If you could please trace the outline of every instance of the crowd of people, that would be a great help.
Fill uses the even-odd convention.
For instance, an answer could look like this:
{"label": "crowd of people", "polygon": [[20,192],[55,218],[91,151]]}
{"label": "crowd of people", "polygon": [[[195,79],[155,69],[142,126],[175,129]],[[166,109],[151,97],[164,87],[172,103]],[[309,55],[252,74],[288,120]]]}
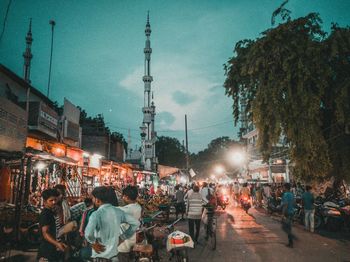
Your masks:
{"label": "crowd of people", "polygon": [[[136,231],[140,224],[141,211],[141,207],[136,201],[138,194],[138,188],[134,186],[128,186],[123,189],[122,196],[122,201],[125,205],[121,207],[118,206],[118,201],[116,191],[111,187],[101,186],[94,189],[91,194],[91,198],[87,198],[82,202],[70,207],[65,196],[65,185],[58,185],[51,189],[48,189],[42,192],[43,203],[44,207],[40,215],[39,222],[39,226],[42,239],[38,252],[38,261],[64,261],[73,252],[79,252],[81,261],[91,259],[94,261],[118,261],[118,253],[127,253],[136,242]],[[75,243],[80,240],[80,250],[72,250],[66,243]]]}
{"label": "crowd of people", "polygon": [[38,253],[38,261],[63,261],[73,254],[83,261],[89,260],[98,261],[128,261],[130,253],[136,242],[136,231],[140,224],[143,209],[137,201],[138,196],[149,199],[154,196],[166,196],[172,198],[175,209],[176,219],[188,219],[188,232],[194,242],[198,243],[201,225],[206,216],[204,206],[209,204],[215,206],[218,195],[225,193],[224,187],[206,183],[199,184],[194,182],[188,185],[176,185],[172,190],[168,187],[162,186],[156,187],[152,185],[148,187],[142,187],[130,185],[124,187],[119,194],[113,187],[103,186],[94,188],[90,196],[78,203],[70,206],[66,194],[66,189],[64,185],[59,185],[41,192],[43,209],[40,215],[39,222],[40,233],[42,238]]}
{"label": "crowd of people", "polygon": [[[148,188],[129,185],[123,188],[119,197],[113,187],[103,186],[94,188],[90,196],[83,201],[70,207],[65,194],[66,189],[64,185],[57,185],[53,188],[42,191],[43,204],[44,208],[40,215],[39,223],[42,239],[38,253],[38,261],[64,261],[66,257],[75,252],[82,261],[90,260],[97,261],[128,261],[130,253],[136,242],[136,231],[140,225],[142,214],[142,208],[136,199],[140,196],[148,198],[157,195],[165,195],[172,198],[175,209],[175,218],[187,219],[189,234],[195,243],[198,243],[202,223],[206,223],[206,211],[204,207],[208,205],[216,207],[218,198],[223,195],[227,195],[238,204],[241,197],[249,197],[254,207],[263,207],[269,199],[275,197],[280,197],[283,217],[283,228],[288,235],[288,246],[293,248],[292,222],[293,206],[296,198],[301,198],[305,211],[305,228],[313,233],[314,197],[309,186],[303,187],[299,184],[292,185],[288,184],[281,185],[261,184],[241,184],[237,183],[226,185],[220,185],[212,183],[193,183],[187,185],[177,185],[171,190],[165,186],[156,188],[152,185]],[[80,247],[77,251],[68,244],[78,242]]]}

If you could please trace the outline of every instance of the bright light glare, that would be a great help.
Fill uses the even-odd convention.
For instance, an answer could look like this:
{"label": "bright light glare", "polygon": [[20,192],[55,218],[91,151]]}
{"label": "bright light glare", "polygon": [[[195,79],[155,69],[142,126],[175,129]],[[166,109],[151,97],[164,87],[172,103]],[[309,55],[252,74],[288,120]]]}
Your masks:
{"label": "bright light glare", "polygon": [[94,158],[100,159],[104,157],[103,156],[96,153],[95,153],[91,156]]}
{"label": "bright light glare", "polygon": [[231,162],[234,164],[238,165],[244,163],[245,159],[245,154],[243,152],[237,151],[233,151],[235,152],[231,152],[229,157]]}
{"label": "bright light glare", "polygon": [[83,157],[87,157],[86,158],[90,156],[91,155],[87,152],[83,152]]}
{"label": "bright light glare", "polygon": [[40,172],[41,171],[46,168],[46,164],[42,162],[39,162],[36,166],[36,170],[37,168]]}
{"label": "bright light glare", "polygon": [[218,166],[215,167],[215,171],[217,174],[221,174],[221,173],[225,172],[225,170],[223,166],[218,165]]}

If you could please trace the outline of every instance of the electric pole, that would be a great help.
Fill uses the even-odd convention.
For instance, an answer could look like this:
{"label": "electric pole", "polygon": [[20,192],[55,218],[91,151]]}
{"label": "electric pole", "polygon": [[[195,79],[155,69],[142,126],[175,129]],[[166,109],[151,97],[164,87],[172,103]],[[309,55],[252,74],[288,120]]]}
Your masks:
{"label": "electric pole", "polygon": [[54,34],[54,30],[55,24],[56,24],[54,20],[50,20],[49,23],[51,26],[51,46],[50,57],[49,70],[48,85],[47,92],[47,96],[49,99],[50,90],[51,74],[52,61],[53,47]]}
{"label": "electric pole", "polygon": [[186,169],[188,173],[189,169],[189,161],[188,146],[188,134],[187,130],[188,132],[187,127],[187,116],[185,113],[185,138],[186,154]]}

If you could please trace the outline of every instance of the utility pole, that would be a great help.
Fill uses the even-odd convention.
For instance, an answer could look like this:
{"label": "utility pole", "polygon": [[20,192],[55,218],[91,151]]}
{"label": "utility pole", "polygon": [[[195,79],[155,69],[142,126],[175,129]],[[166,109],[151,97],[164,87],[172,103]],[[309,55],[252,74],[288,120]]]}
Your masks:
{"label": "utility pole", "polygon": [[187,130],[188,132],[187,127],[187,116],[185,113],[185,138],[186,154],[186,169],[188,173],[189,169],[189,161],[188,146],[188,134]]}
{"label": "utility pole", "polygon": [[50,20],[49,23],[51,26],[51,50],[50,55],[49,72],[48,83],[47,92],[47,96],[49,99],[50,90],[51,74],[52,61],[53,47],[54,34],[54,30],[55,24],[56,24],[54,20]]}
{"label": "utility pole", "polygon": [[30,87],[30,82],[31,84],[30,77],[31,61],[33,57],[32,53],[31,52],[31,48],[33,40],[32,35],[31,28],[32,30],[32,20],[30,17],[29,29],[26,38],[25,37],[26,43],[26,49],[24,53],[23,52],[24,62],[24,80],[29,84],[27,88],[26,99],[26,106],[27,124],[29,120],[29,107]]}
{"label": "utility pole", "polygon": [[111,148],[111,131],[108,131],[108,160],[110,160]]}

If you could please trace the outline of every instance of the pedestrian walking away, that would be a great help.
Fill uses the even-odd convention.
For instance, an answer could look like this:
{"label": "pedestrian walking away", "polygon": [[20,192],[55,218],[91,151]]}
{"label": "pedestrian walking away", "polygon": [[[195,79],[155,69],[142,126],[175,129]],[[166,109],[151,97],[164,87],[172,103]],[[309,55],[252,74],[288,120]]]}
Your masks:
{"label": "pedestrian walking away", "polygon": [[311,191],[312,187],[308,185],[306,187],[306,193],[305,191],[302,195],[302,205],[303,203],[305,217],[304,218],[305,229],[311,232],[314,232],[314,215],[315,211],[314,206],[314,197]]}
{"label": "pedestrian walking away", "polygon": [[289,183],[287,183],[283,186],[285,191],[282,197],[282,216],[283,214],[282,221],[282,228],[287,234],[288,238],[288,242],[287,247],[293,248],[293,242],[294,236],[292,233],[292,221],[294,210],[294,205],[295,201],[293,193],[289,192],[291,187]]}
{"label": "pedestrian walking away", "polygon": [[187,214],[189,229],[189,233],[191,237],[194,241],[196,244],[198,241],[202,214],[203,202],[201,194],[199,192],[199,188],[196,184],[193,188],[193,193],[188,197],[187,202]]}

